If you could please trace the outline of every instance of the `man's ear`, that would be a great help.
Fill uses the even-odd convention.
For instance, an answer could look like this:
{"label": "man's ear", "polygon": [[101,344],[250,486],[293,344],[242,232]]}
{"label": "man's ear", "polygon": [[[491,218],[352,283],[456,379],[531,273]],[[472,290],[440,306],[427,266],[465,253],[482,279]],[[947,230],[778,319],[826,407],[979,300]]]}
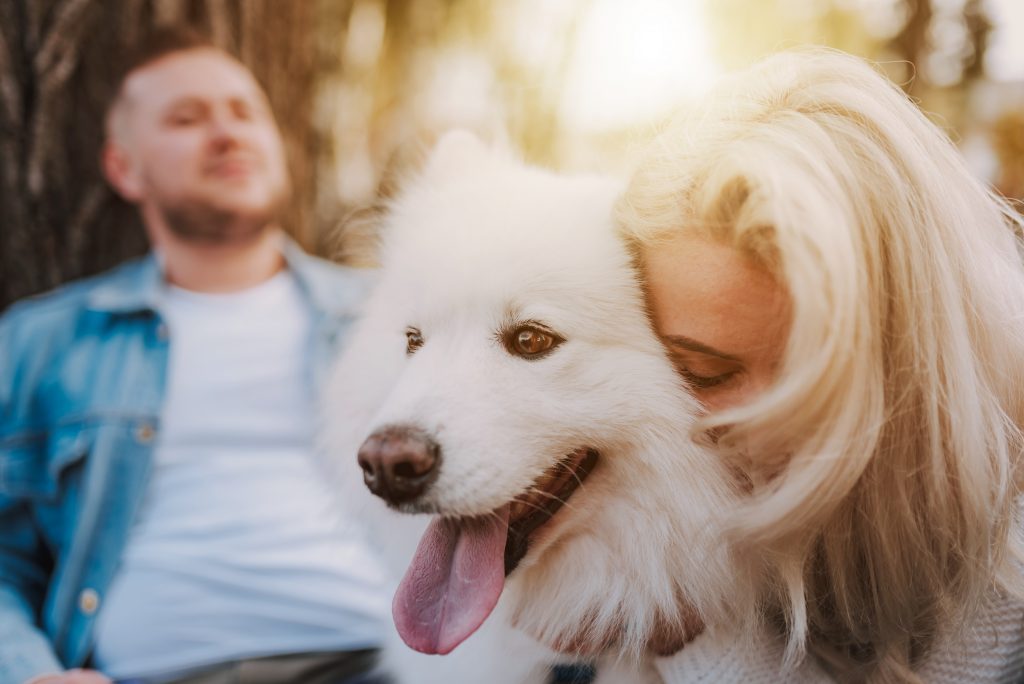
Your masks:
{"label": "man's ear", "polygon": [[129,202],[135,203],[141,200],[142,188],[141,178],[136,165],[125,149],[113,140],[108,140],[103,147],[101,155],[101,164],[105,178],[120,196]]}

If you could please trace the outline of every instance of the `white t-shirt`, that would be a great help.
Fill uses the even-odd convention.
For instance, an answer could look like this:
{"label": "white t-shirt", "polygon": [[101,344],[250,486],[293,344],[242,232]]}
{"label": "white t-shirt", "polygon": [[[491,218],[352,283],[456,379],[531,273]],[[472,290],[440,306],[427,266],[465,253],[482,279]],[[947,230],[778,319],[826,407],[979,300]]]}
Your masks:
{"label": "white t-shirt", "polygon": [[239,658],[297,652],[361,649],[380,645],[390,611],[381,569],[354,523],[345,520],[313,453],[314,425],[313,396],[305,375],[312,329],[312,314],[291,274],[285,271],[256,287],[232,294],[202,294],[169,287],[160,309],[170,334],[167,388],[149,484],[116,575],[97,617],[95,661],[100,669],[115,678],[160,677]]}

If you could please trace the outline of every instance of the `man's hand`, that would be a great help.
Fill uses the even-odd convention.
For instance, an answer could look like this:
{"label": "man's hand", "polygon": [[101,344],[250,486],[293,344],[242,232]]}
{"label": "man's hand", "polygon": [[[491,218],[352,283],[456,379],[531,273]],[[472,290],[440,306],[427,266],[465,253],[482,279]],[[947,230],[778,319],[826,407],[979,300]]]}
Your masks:
{"label": "man's hand", "polygon": [[98,671],[81,669],[73,669],[61,673],[57,673],[34,678],[24,684],[112,684],[112,680]]}

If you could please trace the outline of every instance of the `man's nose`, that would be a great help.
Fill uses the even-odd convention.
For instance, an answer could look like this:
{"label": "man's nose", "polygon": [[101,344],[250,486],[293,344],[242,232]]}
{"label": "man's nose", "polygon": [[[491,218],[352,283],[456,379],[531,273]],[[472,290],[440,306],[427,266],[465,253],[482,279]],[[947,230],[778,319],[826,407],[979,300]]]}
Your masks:
{"label": "man's nose", "polygon": [[423,429],[412,426],[398,425],[378,429],[365,440],[358,453],[358,462],[363,471],[364,483],[376,495],[392,505],[410,502],[422,495],[437,477],[441,460],[441,448]]}
{"label": "man's nose", "polygon": [[242,124],[225,113],[211,117],[208,126],[209,135],[212,145],[218,148],[230,148],[235,146],[239,142],[241,135],[240,128]]}

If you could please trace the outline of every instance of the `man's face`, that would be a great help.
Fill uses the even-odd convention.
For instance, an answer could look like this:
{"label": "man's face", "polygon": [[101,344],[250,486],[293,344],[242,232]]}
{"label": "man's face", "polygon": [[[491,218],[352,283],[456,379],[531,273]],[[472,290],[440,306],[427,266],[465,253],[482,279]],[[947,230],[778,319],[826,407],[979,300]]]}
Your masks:
{"label": "man's face", "polygon": [[139,205],[149,228],[159,234],[164,227],[178,238],[195,241],[224,242],[250,237],[263,231],[276,217],[289,193],[282,141],[263,92],[244,66],[216,49],[201,48],[170,54],[129,74],[110,119],[110,149],[121,158],[119,171],[111,172],[108,162],[108,176],[125,198]]}

